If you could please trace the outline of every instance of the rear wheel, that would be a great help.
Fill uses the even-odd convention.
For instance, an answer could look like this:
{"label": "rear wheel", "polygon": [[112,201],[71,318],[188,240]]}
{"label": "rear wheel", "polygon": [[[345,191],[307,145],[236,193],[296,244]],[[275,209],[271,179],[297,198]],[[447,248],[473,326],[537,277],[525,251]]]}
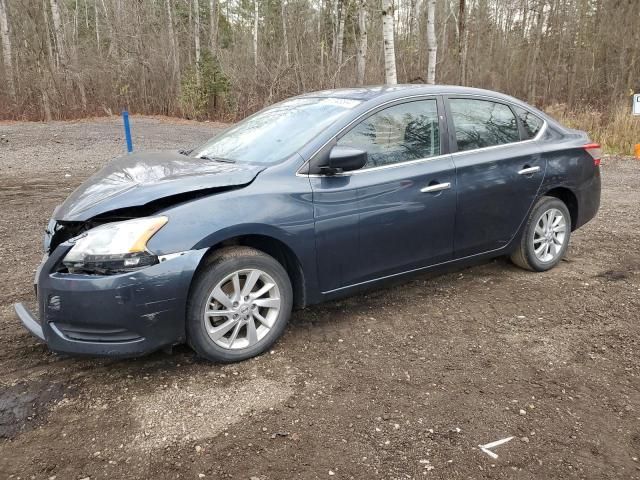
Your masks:
{"label": "rear wheel", "polygon": [[219,251],[195,279],[188,303],[187,316],[187,333],[188,343],[199,355],[212,361],[225,362],[241,361],[260,354],[269,348],[283,332],[291,313],[293,298],[291,283],[285,270],[280,263],[270,256],[258,250],[247,247],[229,247]]}
{"label": "rear wheel", "polygon": [[562,201],[554,197],[545,196],[538,201],[533,209],[529,218],[519,245],[515,252],[511,256],[511,260],[517,265],[523,268],[534,271],[545,271],[551,269],[561,261],[568,247],[571,231],[571,217],[568,209]]}

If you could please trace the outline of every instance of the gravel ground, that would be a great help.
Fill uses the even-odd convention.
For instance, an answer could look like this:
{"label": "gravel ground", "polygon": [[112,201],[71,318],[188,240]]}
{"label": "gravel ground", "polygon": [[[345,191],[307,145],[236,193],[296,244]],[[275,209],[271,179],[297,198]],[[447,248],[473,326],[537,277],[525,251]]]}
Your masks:
{"label": "gravel ground", "polygon": [[[540,275],[522,271],[503,259],[438,276],[419,277],[402,285],[296,312],[283,338],[270,353],[240,364],[223,366],[202,362],[186,347],[133,360],[117,360],[63,357],[52,354],[23,330],[13,315],[12,303],[33,300],[32,277],[40,258],[42,230],[53,209],[77,184],[124,149],[120,125],[115,118],[73,122],[0,124],[0,239],[0,478],[44,479],[121,478],[228,478],[254,480],[305,478],[403,479],[532,478],[640,478],[640,373],[638,308],[640,304],[640,161],[610,158],[603,162],[603,203],[598,217],[573,235],[567,259],[552,271]],[[147,117],[133,117],[134,142],[137,150],[190,147],[208,138],[220,125]],[[481,452],[478,445],[512,436],[513,440],[496,448],[498,459]]]}

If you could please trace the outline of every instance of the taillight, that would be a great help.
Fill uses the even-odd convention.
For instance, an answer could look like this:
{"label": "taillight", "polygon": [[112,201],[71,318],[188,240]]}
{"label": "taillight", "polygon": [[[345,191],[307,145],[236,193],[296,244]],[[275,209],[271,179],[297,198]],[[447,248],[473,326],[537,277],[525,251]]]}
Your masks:
{"label": "taillight", "polygon": [[593,158],[594,166],[599,167],[601,162],[602,150],[600,144],[594,143],[590,143],[583,147],[590,155]]}

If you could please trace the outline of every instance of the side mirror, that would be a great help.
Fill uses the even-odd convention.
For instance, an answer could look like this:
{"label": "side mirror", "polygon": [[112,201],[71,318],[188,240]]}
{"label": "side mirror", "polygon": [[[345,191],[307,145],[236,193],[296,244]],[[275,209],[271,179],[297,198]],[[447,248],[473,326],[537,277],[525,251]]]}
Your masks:
{"label": "side mirror", "polygon": [[366,164],[368,157],[365,151],[351,147],[345,146],[339,146],[335,145],[331,150],[329,154],[328,165],[322,166],[321,171],[326,174],[332,174],[356,170],[361,168]]}

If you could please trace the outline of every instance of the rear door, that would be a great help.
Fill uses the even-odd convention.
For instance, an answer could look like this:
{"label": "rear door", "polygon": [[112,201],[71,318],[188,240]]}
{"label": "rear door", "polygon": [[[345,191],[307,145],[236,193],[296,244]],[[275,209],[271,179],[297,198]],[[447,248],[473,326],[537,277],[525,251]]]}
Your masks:
{"label": "rear door", "polygon": [[536,142],[529,139],[522,123],[511,106],[494,99],[460,96],[446,99],[452,158],[456,168],[457,186],[457,203],[454,242],[454,258],[460,258],[498,249],[507,245],[517,232],[534,201],[545,174],[546,162],[542,157]]}
{"label": "rear door", "polygon": [[360,170],[330,177],[320,176],[311,178],[316,219],[316,240],[321,287],[325,292],[449,260],[452,256],[456,198],[455,170],[450,155],[443,154],[441,133],[445,130],[443,106],[433,97],[390,105],[374,112],[339,137],[336,144],[354,147],[368,152],[368,163]]}

